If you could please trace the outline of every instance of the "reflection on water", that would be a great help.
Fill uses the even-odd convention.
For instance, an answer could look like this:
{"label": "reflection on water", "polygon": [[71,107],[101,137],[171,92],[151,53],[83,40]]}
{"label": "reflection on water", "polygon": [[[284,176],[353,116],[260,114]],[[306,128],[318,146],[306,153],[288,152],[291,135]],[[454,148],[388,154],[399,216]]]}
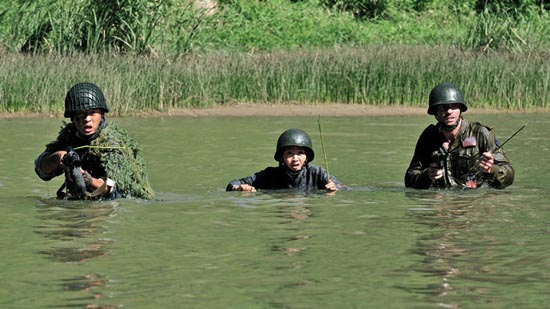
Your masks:
{"label": "reflection on water", "polygon": [[[287,192],[279,192],[270,194],[272,207],[271,212],[278,220],[282,232],[278,239],[274,239],[270,245],[270,250],[272,255],[279,260],[280,265],[279,271],[291,273],[307,273],[308,261],[308,247],[312,246],[311,241],[314,236],[312,230],[315,226],[315,211],[311,199],[317,197],[323,196],[328,194],[321,192],[306,194],[293,191]],[[287,290],[297,290],[310,288],[314,288],[319,282],[311,276],[299,276],[301,277],[285,280],[279,283],[276,289],[280,294]],[[298,308],[303,306],[300,303],[292,300],[287,300],[281,298],[271,300],[268,306],[279,308]]]}
{"label": "reflection on water", "polygon": [[[109,256],[109,244],[113,241],[106,236],[105,221],[109,220],[115,216],[118,202],[114,201],[104,202],[74,201],[66,201],[53,199],[38,200],[36,213],[40,223],[34,226],[35,233],[47,239],[48,247],[37,251],[37,253],[56,262],[82,264],[98,258]],[[67,291],[79,292],[79,296],[67,299],[67,304],[60,304],[61,307],[68,307],[77,306],[89,308],[99,308],[95,303],[106,298],[104,288],[109,283],[105,275],[97,273],[84,273],[84,274],[67,278],[59,278],[57,284]],[[100,308],[115,308],[112,306],[103,304]],[[80,296],[82,292],[87,293],[87,297]]]}
{"label": "reflection on water", "polygon": [[[440,279],[440,284],[433,286],[428,286],[423,289],[424,294],[438,296],[441,307],[449,308],[460,308],[458,303],[445,303],[445,296],[457,291],[453,284],[453,279],[462,274],[464,270],[453,260],[462,259],[467,259],[470,255],[467,248],[461,246],[458,240],[464,236],[461,232],[471,227],[480,210],[475,207],[470,198],[465,198],[459,193],[453,195],[443,191],[429,192],[430,198],[423,197],[426,204],[426,211],[417,211],[413,213],[418,224],[427,225],[434,232],[420,238],[414,253],[424,257],[423,263],[416,270],[427,273]],[[485,211],[490,211],[494,207],[489,207]],[[482,291],[471,291],[476,294]]]}
{"label": "reflection on water", "polygon": [[[409,213],[419,225],[427,226],[431,232],[420,237],[413,253],[423,257],[422,263],[413,267],[413,269],[439,279],[439,284],[417,287],[417,291],[425,295],[428,300],[445,308],[458,308],[469,307],[475,304],[480,307],[479,300],[483,298],[483,303],[488,304],[506,303],[506,294],[500,284],[520,285],[532,281],[545,282],[544,275],[530,273],[525,277],[521,274],[509,272],[506,267],[502,268],[502,263],[509,260],[523,259],[514,254],[502,252],[501,248],[511,245],[509,238],[515,237],[512,225],[508,231],[506,226],[501,223],[510,220],[508,208],[519,206],[511,200],[511,192],[487,189],[474,191],[450,191],[406,192],[408,197],[422,202],[423,207],[412,208]],[[536,263],[540,264],[545,258],[539,256]]]}
{"label": "reflection on water", "polygon": [[[281,223],[287,225],[286,229],[291,231],[291,235],[287,235],[281,240],[281,244],[273,245],[271,249],[274,252],[280,252],[286,255],[291,256],[299,254],[306,249],[306,241],[310,239],[313,236],[305,231],[304,225],[307,224],[306,220],[312,217],[312,208],[298,198],[294,197],[290,205],[275,205],[276,212],[276,216],[287,219]],[[308,198],[303,196],[302,195],[301,199]]]}

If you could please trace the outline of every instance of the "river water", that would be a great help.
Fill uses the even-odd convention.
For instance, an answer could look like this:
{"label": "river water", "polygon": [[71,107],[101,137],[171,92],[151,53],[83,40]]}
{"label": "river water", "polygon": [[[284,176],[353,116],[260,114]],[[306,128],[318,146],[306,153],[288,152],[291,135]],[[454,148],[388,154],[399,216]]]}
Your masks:
{"label": "river water", "polygon": [[316,117],[113,119],[142,144],[151,180],[159,198],[153,201],[125,200],[96,202],[58,201],[53,197],[62,180],[43,182],[33,172],[33,160],[57,134],[61,119],[1,119],[0,192],[0,307],[5,308],[184,308],[543,308],[550,303],[550,214],[548,182],[550,173],[549,114],[513,114],[477,115],[469,112],[464,116],[493,126],[502,142],[524,123],[529,125],[504,147],[517,172],[514,184],[505,190],[472,190],[424,191],[404,189],[403,178],[419,134],[434,119],[428,116],[323,117],[322,121],[329,171],[353,189],[332,195],[289,192],[223,192],[228,182],[275,164],[273,157],[277,136],[287,128],[298,127],[310,132],[317,156],[313,164],[324,165]]}

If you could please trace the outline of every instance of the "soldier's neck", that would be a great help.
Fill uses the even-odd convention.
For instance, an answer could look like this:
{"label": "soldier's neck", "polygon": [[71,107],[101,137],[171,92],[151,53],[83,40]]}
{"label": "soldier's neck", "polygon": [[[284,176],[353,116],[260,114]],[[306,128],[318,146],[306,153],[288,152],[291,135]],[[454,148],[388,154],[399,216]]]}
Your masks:
{"label": "soldier's neck", "polygon": [[452,131],[441,130],[441,132],[444,137],[446,141],[450,142],[454,141],[458,134],[461,128],[463,121],[463,120],[461,117],[458,124]]}

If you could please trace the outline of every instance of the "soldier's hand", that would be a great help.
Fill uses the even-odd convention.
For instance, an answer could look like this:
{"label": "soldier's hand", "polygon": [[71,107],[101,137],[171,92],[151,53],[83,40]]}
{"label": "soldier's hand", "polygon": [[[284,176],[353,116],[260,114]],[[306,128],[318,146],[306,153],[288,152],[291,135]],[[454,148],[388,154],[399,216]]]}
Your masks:
{"label": "soldier's hand", "polygon": [[479,163],[479,167],[482,172],[487,174],[491,172],[492,167],[494,163],[494,155],[489,151],[490,152],[485,152],[480,156]]}
{"label": "soldier's hand", "polygon": [[252,192],[256,192],[255,186],[254,188],[253,186],[246,184],[242,184],[238,186],[233,186],[233,190],[236,191]]}
{"label": "soldier's hand", "polygon": [[53,153],[52,156],[55,157],[59,165],[59,166],[63,167],[63,160],[67,153],[68,152],[64,150],[60,150]]}
{"label": "soldier's hand", "polygon": [[328,191],[337,191],[338,189],[336,185],[333,181],[329,179],[329,180],[325,186],[325,189]]}
{"label": "soldier's hand", "polygon": [[40,169],[45,173],[50,173],[59,168],[63,168],[64,166],[62,160],[65,155],[66,155],[66,151],[62,150],[58,151],[48,155],[48,156],[44,157],[40,163],[39,168]]}
{"label": "soldier's hand", "polygon": [[436,163],[431,163],[428,167],[428,172],[429,178],[433,181],[437,180],[443,177],[443,169]]}

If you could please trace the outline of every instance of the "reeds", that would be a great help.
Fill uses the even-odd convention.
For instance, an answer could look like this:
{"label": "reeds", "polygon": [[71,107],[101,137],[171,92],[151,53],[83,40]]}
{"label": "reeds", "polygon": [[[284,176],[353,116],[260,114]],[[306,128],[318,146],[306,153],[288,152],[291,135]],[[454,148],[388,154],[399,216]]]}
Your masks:
{"label": "reeds", "polygon": [[478,49],[483,51],[492,50],[527,54],[532,51],[543,50],[548,48],[547,44],[550,31],[547,20],[544,16],[548,16],[546,12],[538,19],[525,15],[506,13],[495,14],[487,11],[483,11],[476,16],[469,27],[465,38],[461,44],[464,48],[474,50]]}
{"label": "reeds", "polygon": [[127,115],[136,112],[155,110],[163,111],[177,108],[202,107],[239,102],[292,103],[336,103],[415,106],[425,106],[430,89],[437,83],[445,81],[454,83],[462,89],[469,106],[514,109],[548,107],[550,103],[550,65],[548,53],[522,55],[503,53],[482,53],[464,52],[457,49],[440,47],[371,46],[367,48],[344,48],[325,50],[265,52],[259,53],[231,53],[217,52],[202,54],[192,54],[177,58],[150,58],[131,56],[108,56],[96,55],[50,56],[46,55],[24,56],[19,54],[5,53],[0,58],[0,112],[35,112],[49,114],[62,112],[65,93],[75,82],[90,81],[99,85],[104,91],[111,109],[117,115]]}

